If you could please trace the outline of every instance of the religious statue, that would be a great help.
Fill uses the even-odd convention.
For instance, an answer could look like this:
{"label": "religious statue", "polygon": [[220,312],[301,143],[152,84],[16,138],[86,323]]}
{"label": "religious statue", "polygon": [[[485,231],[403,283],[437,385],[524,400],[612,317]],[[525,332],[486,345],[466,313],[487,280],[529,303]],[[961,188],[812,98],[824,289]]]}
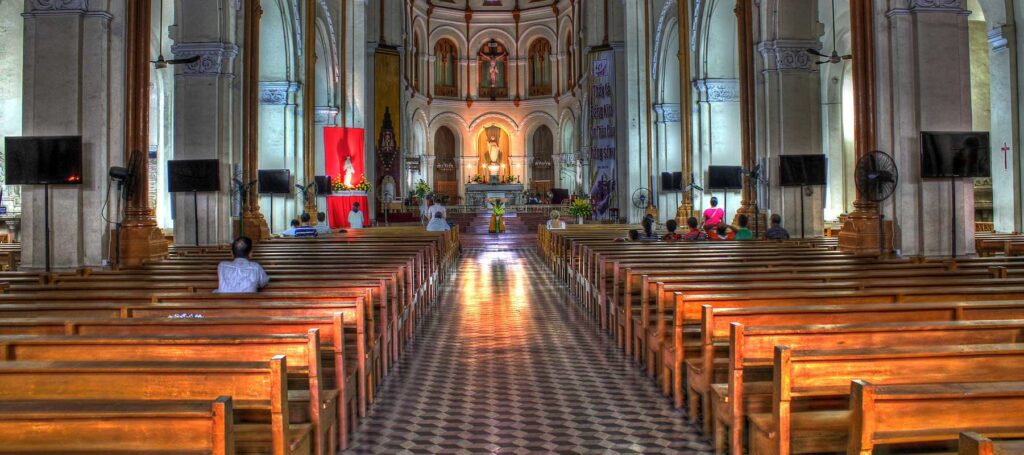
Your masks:
{"label": "religious statue", "polygon": [[490,94],[491,100],[495,100],[497,95],[498,81],[498,62],[508,57],[508,53],[499,44],[496,40],[491,39],[487,46],[487,51],[481,51],[478,55],[479,61],[488,63],[488,71]]}
{"label": "religious statue", "polygon": [[353,179],[355,170],[350,156],[347,156],[345,162],[343,166],[344,173],[343,182],[347,187],[351,187],[353,184]]}
{"label": "religious statue", "polygon": [[489,164],[498,164],[500,157],[500,148],[496,140],[489,140],[487,147],[488,147],[487,151],[489,160]]}

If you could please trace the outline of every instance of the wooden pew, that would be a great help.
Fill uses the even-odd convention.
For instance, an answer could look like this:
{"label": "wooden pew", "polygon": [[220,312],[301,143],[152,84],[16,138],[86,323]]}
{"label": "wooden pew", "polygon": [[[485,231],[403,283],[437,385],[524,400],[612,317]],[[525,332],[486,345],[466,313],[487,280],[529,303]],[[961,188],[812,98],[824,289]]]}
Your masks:
{"label": "wooden pew", "polygon": [[847,455],[870,455],[877,445],[956,440],[961,431],[976,431],[1000,437],[1024,438],[1024,423],[1020,420],[1024,412],[1024,382],[960,383],[897,385],[878,385],[862,380],[853,380],[850,402],[850,420]]}
{"label": "wooden pew", "polygon": [[975,432],[961,432],[959,439],[959,455],[1014,455],[1024,453],[1024,439],[1004,440],[1000,440],[994,441]]}
{"label": "wooden pew", "polygon": [[234,415],[231,398],[223,395],[212,402],[168,401],[137,402],[131,401],[0,401],[0,453],[94,453],[101,454],[124,453],[203,453],[215,455],[231,455],[235,453],[234,432]]}
{"label": "wooden pew", "polygon": [[859,379],[880,384],[925,384],[930,383],[1024,381],[1024,369],[1019,367],[1024,358],[1024,344],[996,344],[988,345],[907,347],[863,350],[795,351],[785,346],[776,346],[773,361],[773,381],[770,413],[750,413],[749,450],[755,454],[769,453],[778,454],[839,451],[846,445],[846,433],[842,430],[850,425],[849,412],[823,410],[819,403],[850,394],[850,380]]}
{"label": "wooden pew", "polygon": [[221,396],[232,396],[236,416],[241,409],[269,413],[269,423],[236,423],[234,427],[237,450],[269,449],[274,455],[311,453],[311,425],[290,423],[289,415],[286,358],[278,356],[266,362],[0,362],[0,400],[184,400],[211,400]]}
{"label": "wooden pew", "polygon": [[321,361],[322,349],[318,329],[310,329],[306,335],[291,335],[242,336],[238,335],[197,337],[175,336],[0,336],[0,361],[70,361],[85,359],[95,362],[172,361],[191,362],[228,361],[255,362],[283,354],[289,359],[288,368],[300,381],[291,381],[288,403],[306,403],[300,408],[293,407],[291,412],[293,420],[312,423],[314,453],[323,454],[334,453],[337,442],[337,416],[345,414],[344,401],[337,389],[326,389],[327,376],[322,370]]}

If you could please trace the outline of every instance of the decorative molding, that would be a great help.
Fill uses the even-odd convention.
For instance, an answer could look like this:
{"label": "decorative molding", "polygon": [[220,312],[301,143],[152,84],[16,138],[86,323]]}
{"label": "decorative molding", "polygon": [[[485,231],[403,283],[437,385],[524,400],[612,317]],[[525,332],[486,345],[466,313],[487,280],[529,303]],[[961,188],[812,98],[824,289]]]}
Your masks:
{"label": "decorative molding", "polygon": [[270,81],[264,82],[260,81],[260,104],[267,105],[284,105],[288,104],[290,93],[299,92],[300,84],[296,82],[282,81]]}
{"label": "decorative molding", "polygon": [[888,17],[897,16],[908,15],[912,13],[950,13],[962,15],[969,15],[971,11],[964,9],[962,0],[910,0],[906,7],[899,7],[890,9],[886,14]]}
{"label": "decorative molding", "polygon": [[821,43],[817,41],[791,40],[775,40],[758,43],[757,50],[766,58],[766,72],[783,71],[814,71],[814,58],[805,51],[810,48],[821,49]]}
{"label": "decorative molding", "polygon": [[654,110],[657,115],[659,123],[679,123],[681,118],[680,111],[680,105],[677,103],[664,103],[660,104],[654,105]]}
{"label": "decorative molding", "polygon": [[335,124],[339,113],[339,108],[327,106],[319,106],[315,108],[314,124],[319,125],[331,125]]}
{"label": "decorative molding", "polygon": [[737,79],[703,79],[695,81],[695,86],[699,95],[699,101],[712,103],[735,102],[739,102],[739,88]]}
{"label": "decorative molding", "polygon": [[88,10],[88,0],[30,0],[29,5],[30,11],[84,11]]}
{"label": "decorative molding", "polygon": [[199,55],[201,60],[184,66],[182,70],[175,76],[182,77],[215,77],[226,76],[233,79],[233,59],[238,55],[238,48],[235,44],[216,42],[200,42],[196,43],[178,43],[173,45],[171,50],[176,59],[186,58]]}

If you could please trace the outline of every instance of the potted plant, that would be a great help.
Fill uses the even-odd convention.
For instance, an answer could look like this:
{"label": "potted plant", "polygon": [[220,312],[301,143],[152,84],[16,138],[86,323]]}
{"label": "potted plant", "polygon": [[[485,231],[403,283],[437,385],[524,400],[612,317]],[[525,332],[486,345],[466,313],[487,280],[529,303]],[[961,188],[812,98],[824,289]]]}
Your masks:
{"label": "potted plant", "polygon": [[415,193],[420,200],[425,199],[432,191],[432,190],[428,183],[421,179],[416,183],[414,190]]}
{"label": "potted plant", "polygon": [[577,224],[584,224],[584,220],[593,214],[593,207],[589,198],[575,198],[570,205],[567,211],[569,215],[575,217],[577,220]]}
{"label": "potted plant", "polygon": [[505,205],[503,200],[495,199],[492,204],[492,214],[489,229],[489,233],[498,234],[505,232],[504,216],[505,212]]}

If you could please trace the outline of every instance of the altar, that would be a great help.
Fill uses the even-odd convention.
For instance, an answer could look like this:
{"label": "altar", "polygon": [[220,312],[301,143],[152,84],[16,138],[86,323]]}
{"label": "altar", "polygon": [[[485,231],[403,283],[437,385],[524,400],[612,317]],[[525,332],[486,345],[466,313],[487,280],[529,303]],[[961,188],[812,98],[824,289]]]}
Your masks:
{"label": "altar", "polygon": [[520,205],[525,202],[523,197],[524,187],[522,184],[467,184],[465,192],[466,194],[466,205],[475,206],[484,206],[487,200],[492,199],[503,199],[509,204]]}

